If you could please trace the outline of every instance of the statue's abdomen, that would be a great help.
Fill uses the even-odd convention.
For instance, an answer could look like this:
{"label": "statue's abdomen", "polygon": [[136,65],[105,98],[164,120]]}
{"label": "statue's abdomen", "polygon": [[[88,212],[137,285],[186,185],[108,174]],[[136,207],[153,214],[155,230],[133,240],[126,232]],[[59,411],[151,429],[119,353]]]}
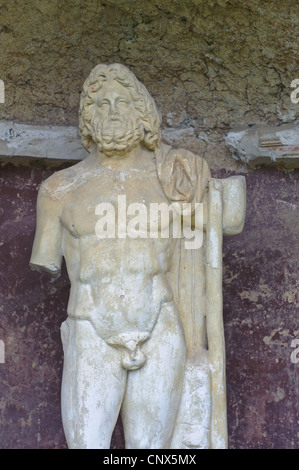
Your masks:
{"label": "statue's abdomen", "polygon": [[168,267],[169,240],[160,241],[138,240],[111,240],[103,241],[99,244],[92,241],[82,246],[80,266],[77,279],[72,282],[71,293],[68,310],[70,316],[90,320],[93,324],[102,338],[108,340],[116,335],[131,332],[151,332],[156,322],[162,304],[172,299],[172,292],[166,280],[166,274]]}

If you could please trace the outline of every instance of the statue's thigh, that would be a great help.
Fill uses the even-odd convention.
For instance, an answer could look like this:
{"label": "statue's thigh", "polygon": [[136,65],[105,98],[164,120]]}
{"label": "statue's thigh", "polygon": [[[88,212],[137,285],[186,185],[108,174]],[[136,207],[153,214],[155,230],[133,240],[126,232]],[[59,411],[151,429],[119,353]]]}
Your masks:
{"label": "statue's thigh", "polygon": [[148,342],[144,344],[143,348],[147,358],[146,364],[141,368],[128,374],[126,395],[122,407],[122,417],[125,434],[126,448],[167,448],[173,427],[180,399],[186,354],[185,340],[175,306],[169,302],[162,309],[158,321]]}
{"label": "statue's thigh", "polygon": [[62,386],[62,411],[63,423],[69,447],[86,448],[109,448],[111,434],[117,419],[124,392],[127,372],[120,365],[120,353],[111,347],[97,335],[93,327],[88,321],[69,320],[62,325],[62,337],[64,349],[64,364]]}

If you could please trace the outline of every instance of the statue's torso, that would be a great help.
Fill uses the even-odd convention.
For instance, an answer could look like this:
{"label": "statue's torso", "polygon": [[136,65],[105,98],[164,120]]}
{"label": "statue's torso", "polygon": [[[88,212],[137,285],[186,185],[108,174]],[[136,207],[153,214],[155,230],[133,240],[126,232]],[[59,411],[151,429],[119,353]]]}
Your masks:
{"label": "statue's torso", "polygon": [[[166,280],[166,274],[169,269],[176,240],[171,237],[171,229],[169,238],[150,238],[149,216],[151,203],[168,203],[155,171],[132,170],[125,172],[101,168],[97,173],[85,173],[78,184],[61,199],[62,209],[61,220],[64,232],[63,237],[63,249],[71,284],[71,292],[68,309],[68,314],[75,317],[91,319],[96,325],[101,335],[106,338],[126,331],[144,331],[151,332],[157,319],[162,303],[171,300],[172,296],[171,290]],[[118,238],[118,196],[126,197],[126,207],[133,203],[142,203],[146,209],[148,217],[146,238]],[[102,216],[96,214],[96,207],[102,203],[111,203],[115,211],[115,222],[116,238],[98,239],[96,232],[96,224]],[[164,228],[172,221],[167,219],[162,221]],[[127,216],[127,224],[133,217]]]}

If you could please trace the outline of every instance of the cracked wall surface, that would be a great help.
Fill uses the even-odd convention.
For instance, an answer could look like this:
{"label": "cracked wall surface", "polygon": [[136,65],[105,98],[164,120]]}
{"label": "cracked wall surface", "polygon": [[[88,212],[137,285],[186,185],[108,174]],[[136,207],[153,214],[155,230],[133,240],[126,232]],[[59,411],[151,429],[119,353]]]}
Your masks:
{"label": "cracked wall surface", "polygon": [[146,86],[154,97],[163,115],[164,135],[166,140],[187,145],[190,149],[204,154],[212,167],[234,166],[222,136],[235,125],[274,125],[299,119],[299,106],[290,101],[291,83],[298,72],[298,30],[299,4],[291,0],[268,1],[252,0],[245,2],[241,0],[153,0],[148,2],[129,0],[82,1],[34,0],[20,1],[1,1],[0,38],[1,49],[0,72],[6,87],[6,104],[0,108],[0,119],[37,124],[77,125],[77,116],[79,95],[84,80],[96,64],[118,62],[128,66]]}
{"label": "cracked wall surface", "polygon": [[[262,1],[258,0],[153,0],[149,1],[121,0],[50,0],[0,0],[0,78],[5,84],[5,103],[0,105],[0,120],[39,125],[77,126],[79,95],[85,79],[95,64],[119,62],[129,67],[146,86],[155,99],[163,117],[163,139],[175,147],[185,147],[205,157],[215,177],[223,178],[236,174],[244,174],[247,182],[247,216],[242,234],[224,239],[224,321],[227,355],[229,448],[298,448],[298,364],[291,362],[292,340],[299,338],[298,315],[298,174],[298,170],[288,172],[275,168],[250,169],[242,162],[233,160],[224,138],[230,130],[295,123],[299,116],[299,105],[290,101],[291,83],[298,75],[299,52],[298,48],[299,4],[293,0]],[[0,167],[0,338],[5,344],[5,363],[0,365],[0,448],[66,448],[60,414],[60,390],[62,367],[62,349],[59,334],[60,323],[65,319],[69,287],[65,266],[58,282],[30,270],[28,266],[35,229],[35,207],[37,191],[42,181],[59,168],[60,163],[34,161],[30,163],[3,163]],[[112,437],[112,448],[123,448],[124,442],[120,420]]]}

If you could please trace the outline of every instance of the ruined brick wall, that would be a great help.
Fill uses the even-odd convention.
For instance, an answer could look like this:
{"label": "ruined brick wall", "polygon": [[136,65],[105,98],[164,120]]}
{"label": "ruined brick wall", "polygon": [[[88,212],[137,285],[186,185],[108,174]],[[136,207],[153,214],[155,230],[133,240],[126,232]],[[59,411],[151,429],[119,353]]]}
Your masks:
{"label": "ruined brick wall", "polygon": [[[235,126],[274,125],[298,121],[299,106],[290,101],[291,81],[298,77],[298,41],[299,5],[295,1],[225,0],[159,0],[134,2],[130,0],[4,1],[0,1],[0,79],[4,80],[6,103],[0,105],[0,119],[33,124],[77,125],[79,94],[84,80],[95,64],[119,62],[128,66],[146,86],[155,99],[163,116],[163,135],[166,142],[192,150],[206,158],[214,176],[225,177],[236,173],[245,175],[248,188],[248,210],[243,234],[224,240],[224,317],[227,353],[229,444],[230,448],[298,448],[297,423],[298,404],[297,365],[291,361],[292,339],[299,338],[298,315],[298,171],[285,172],[277,168],[248,169],[245,165],[233,160],[225,144],[224,135]],[[64,448],[65,444],[60,415],[60,387],[62,367],[62,352],[58,328],[65,317],[69,285],[65,270],[61,278],[54,282],[28,268],[35,227],[35,204],[38,185],[57,168],[39,162],[31,165],[4,164],[0,169],[0,338],[5,344],[5,363],[0,365],[0,448]],[[124,447],[120,422],[113,437],[112,448]]]}

